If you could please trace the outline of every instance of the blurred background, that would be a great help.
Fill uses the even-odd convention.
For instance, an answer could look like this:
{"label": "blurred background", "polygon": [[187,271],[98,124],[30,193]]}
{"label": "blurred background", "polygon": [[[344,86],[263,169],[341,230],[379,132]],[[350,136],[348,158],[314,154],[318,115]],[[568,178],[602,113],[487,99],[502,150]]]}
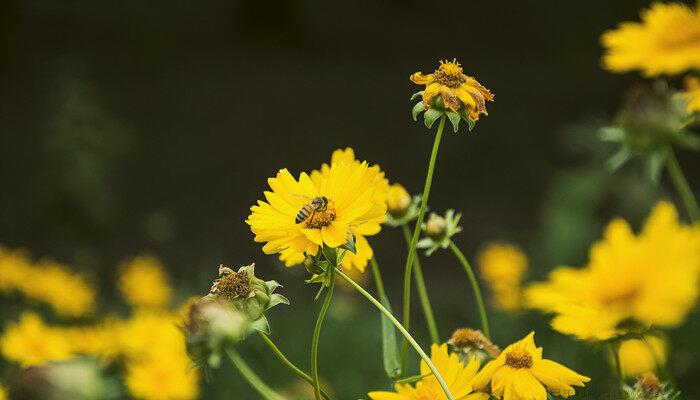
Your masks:
{"label": "blurred background", "polygon": [[[454,239],[471,259],[489,240],[510,241],[522,247],[531,259],[528,280],[541,279],[554,265],[582,265],[590,246],[611,216],[622,215],[637,226],[658,198],[674,198],[665,177],[658,186],[651,183],[634,162],[611,176],[604,163],[615,150],[597,140],[597,128],[610,123],[628,87],[643,80],[637,74],[617,75],[601,70],[599,34],[625,20],[635,20],[647,1],[593,0],[578,4],[558,1],[489,2],[485,1],[427,3],[415,1],[353,2],[271,1],[123,1],[119,2],[8,0],[0,2],[0,183],[0,244],[64,262],[85,274],[99,289],[99,311],[120,312],[116,281],[118,264],[145,250],[161,257],[181,303],[191,295],[205,295],[220,263],[240,265],[256,262],[259,276],[279,281],[293,304],[269,312],[274,338],[293,360],[306,368],[312,328],[320,304],[312,301],[317,288],[304,284],[305,268],[285,269],[276,258],[264,255],[243,220],[266,187],[266,179],[285,166],[295,173],[318,168],[337,147],[353,146],[358,157],[380,165],[392,182],[401,182],[412,194],[421,191],[433,134],[410,118],[411,94],[421,89],[407,79],[414,71],[432,72],[440,58],[458,58],[467,72],[497,95],[474,132],[444,135],[430,205],[438,213],[452,207],[463,214],[464,231]],[[381,363],[379,316],[361,299],[349,292],[336,298],[321,343],[321,375],[341,398],[355,398],[388,386]],[[594,379],[583,395],[602,394],[610,383],[606,355],[550,330],[546,318],[536,313],[502,314],[492,309],[494,342],[506,345],[535,329],[546,355]],[[422,264],[443,337],[459,326],[477,326],[478,319],[466,279],[451,253],[438,252]],[[693,361],[700,355],[697,314],[673,333],[670,365],[686,398],[698,398],[700,369]],[[371,239],[393,303],[400,304],[405,245],[400,231],[388,227]],[[278,388],[293,387],[296,381],[252,336],[241,349],[259,373]],[[258,398],[231,368],[223,367],[203,386],[202,399]],[[700,185],[700,158],[683,152],[678,155],[691,183]],[[413,319],[418,337],[427,339],[417,299]],[[15,319],[20,308],[2,300],[2,320]],[[3,365],[3,376],[11,375],[11,366]]]}

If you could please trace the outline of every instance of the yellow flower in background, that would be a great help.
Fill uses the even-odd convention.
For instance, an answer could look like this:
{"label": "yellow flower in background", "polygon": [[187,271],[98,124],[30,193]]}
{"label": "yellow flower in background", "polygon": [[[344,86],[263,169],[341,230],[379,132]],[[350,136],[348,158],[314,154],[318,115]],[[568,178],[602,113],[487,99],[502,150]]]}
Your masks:
{"label": "yellow flower in background", "polygon": [[28,297],[48,304],[60,315],[71,317],[80,317],[90,314],[95,308],[95,293],[93,288],[80,274],[72,272],[68,266],[49,260],[44,260],[34,266],[22,284],[22,292]]}
{"label": "yellow flower in background", "polygon": [[72,327],[65,329],[66,335],[74,352],[108,360],[112,360],[117,358],[122,354],[121,335],[121,329],[124,322],[114,319],[108,319],[95,325]]}
{"label": "yellow flower in background", "polygon": [[643,373],[653,371],[665,365],[668,351],[668,345],[665,339],[656,336],[648,335],[641,339],[631,339],[623,341],[618,350],[623,373],[627,377],[636,377],[642,375]]}
{"label": "yellow flower in background", "polygon": [[1,386],[0,387],[0,400],[6,400],[7,397],[5,389]]}
{"label": "yellow flower in background", "polygon": [[50,361],[56,361],[68,359],[73,355],[69,340],[60,330],[46,326],[40,317],[36,313],[25,312],[20,317],[19,321],[9,325],[0,338],[0,351],[4,358],[18,363],[23,367],[40,365]]}
{"label": "yellow flower in background", "polygon": [[[381,180],[383,175],[378,167],[371,167],[365,162],[340,162],[332,163],[325,172],[317,173],[314,181],[307,173],[302,173],[297,180],[285,169],[280,170],[276,177],[267,179],[272,190],[264,193],[267,201],[260,200],[257,205],[251,207],[251,213],[246,221],[255,235],[255,242],[266,242],[262,250],[267,254],[280,253],[287,266],[297,265],[302,253],[316,255],[320,246],[324,244],[334,249],[344,244],[352,232],[357,238],[358,253],[367,258],[371,257],[371,249],[363,238],[380,232],[382,222],[386,219],[386,201],[376,192],[382,189]],[[361,269],[362,262],[356,260],[353,266]]]}
{"label": "yellow flower in background", "polygon": [[687,100],[688,104],[686,109],[688,113],[700,112],[700,80],[696,77],[687,77],[685,80],[685,91],[680,94]]}
{"label": "yellow flower in background", "polygon": [[184,336],[178,327],[182,320],[178,313],[148,311],[142,310],[136,312],[132,318],[124,322],[119,332],[120,338],[119,345],[127,356],[132,359],[156,358],[174,353],[186,354]]}
{"label": "yellow flower in background", "polygon": [[394,183],[389,188],[387,195],[387,211],[397,217],[403,216],[411,205],[412,199],[407,190],[399,183]]}
{"label": "yellow flower in background", "polygon": [[[444,379],[455,399],[469,400],[487,400],[490,395],[473,391],[472,382],[481,363],[473,358],[465,365],[461,363],[457,354],[448,352],[447,344],[438,345],[434,343],[431,348],[431,360]],[[417,382],[415,386],[407,384],[395,384],[395,392],[371,392],[367,395],[373,400],[441,400],[447,398],[436,378],[432,375],[426,363],[422,361],[420,365],[420,375],[426,377]]]}
{"label": "yellow flower in background", "polygon": [[186,400],[198,398],[199,393],[198,376],[197,371],[193,368],[189,359],[181,357],[166,358],[156,360],[142,360],[127,363],[125,379],[126,387],[135,398],[146,400]]}
{"label": "yellow flower in background", "polygon": [[520,309],[521,305],[521,286],[522,280],[528,268],[528,261],[526,255],[517,247],[509,244],[501,243],[491,243],[485,249],[481,251],[477,259],[480,269],[482,279],[487,283],[491,291],[493,303],[499,308],[508,311],[514,311]]}
{"label": "yellow flower in background", "polygon": [[439,95],[444,103],[444,108],[457,112],[461,110],[465,112],[472,121],[478,121],[480,114],[488,115],[486,108],[486,101],[493,101],[494,95],[474,78],[464,74],[460,63],[455,60],[451,61],[440,61],[439,68],[432,73],[425,75],[421,72],[417,72],[410,76],[411,82],[421,85],[427,85],[422,96],[424,109],[428,109],[434,105],[432,100]]}
{"label": "yellow flower in background", "polygon": [[487,363],[473,380],[473,387],[477,390],[483,390],[490,382],[491,386],[491,393],[497,398],[507,400],[547,400],[547,391],[555,396],[568,397],[575,394],[574,386],[582,386],[591,379],[579,374],[553,361],[542,358],[542,348],[535,345],[534,338],[534,332],[532,332],[521,340],[506,347],[496,359]]}
{"label": "yellow flower in background", "polygon": [[123,265],[119,279],[119,288],[127,302],[131,305],[136,307],[157,308],[163,308],[169,303],[172,293],[164,268],[161,262],[158,258],[147,255],[140,255]]}
{"label": "yellow flower in background", "polygon": [[700,68],[700,14],[697,9],[693,9],[681,3],[656,3],[641,12],[641,22],[625,22],[619,25],[617,29],[608,31],[602,35],[601,40],[606,52],[603,58],[603,65],[609,70],[620,73],[635,70],[641,70],[644,75],[649,77],[664,74],[678,74],[690,69]]}
{"label": "yellow flower in background", "polygon": [[11,250],[0,247],[0,293],[8,293],[19,288],[21,288],[32,267],[31,262],[27,254],[20,250]]}
{"label": "yellow flower in background", "polygon": [[606,229],[603,240],[591,246],[588,266],[579,270],[567,267],[559,267],[552,272],[548,282],[534,284],[527,289],[528,305],[556,315],[551,324],[555,330],[584,339],[605,340],[626,332],[620,326],[621,322],[633,320],[644,326],[674,327],[682,323],[697,300],[700,271],[700,225],[686,226],[679,223],[676,209],[670,202],[660,202],[648,218],[641,233],[636,236],[628,223],[621,219],[613,220]]}

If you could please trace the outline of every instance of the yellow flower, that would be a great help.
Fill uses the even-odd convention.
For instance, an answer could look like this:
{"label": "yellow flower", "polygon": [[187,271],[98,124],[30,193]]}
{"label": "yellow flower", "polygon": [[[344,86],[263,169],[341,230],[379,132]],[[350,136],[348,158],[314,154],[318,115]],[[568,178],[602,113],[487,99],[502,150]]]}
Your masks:
{"label": "yellow flower", "polygon": [[173,353],[186,354],[184,336],[178,327],[182,321],[180,316],[175,313],[140,310],[119,329],[119,346],[127,357],[137,360],[163,357]]}
{"label": "yellow flower", "polygon": [[28,257],[23,251],[17,250],[10,250],[0,247],[0,272],[0,293],[8,293],[19,288],[29,274],[32,266]]}
{"label": "yellow flower", "polygon": [[676,210],[670,202],[660,202],[648,218],[640,235],[635,235],[629,225],[622,219],[616,219],[608,225],[602,240],[591,247],[589,264],[581,270],[561,266],[553,271],[548,282],[535,284],[529,287],[526,294],[529,306],[556,314],[551,326],[560,332],[573,335],[581,339],[604,340],[626,332],[619,324],[632,319],[643,326],[673,327],[682,323],[697,299],[700,267],[700,225],[686,226],[679,224]]}
{"label": "yellow flower", "polygon": [[642,339],[629,339],[622,342],[618,350],[623,373],[627,377],[634,377],[639,376],[646,372],[653,371],[665,364],[667,355],[667,341],[660,337],[648,335]]}
{"label": "yellow flower", "polygon": [[[313,178],[303,172],[297,180],[285,169],[280,170],[276,177],[267,179],[272,190],[264,193],[267,201],[260,200],[257,205],[251,207],[251,213],[246,221],[255,235],[255,242],[266,242],[262,250],[267,254],[278,253],[288,267],[303,261],[303,253],[316,255],[320,246],[325,245],[334,249],[345,244],[350,233],[356,236],[357,255],[347,253],[343,266],[354,267],[363,270],[368,259],[372,257],[372,250],[364,237],[377,234],[386,218],[386,208],[384,175],[378,167],[355,161],[353,156],[353,163],[344,159],[322,168],[320,172],[312,173]],[[308,215],[297,224],[296,220],[303,208]],[[318,207],[310,205],[318,199]]]}
{"label": "yellow flower", "polygon": [[122,352],[121,335],[122,322],[115,319],[108,319],[96,325],[74,327],[66,329],[66,336],[70,340],[74,352],[78,353],[110,360],[114,359],[120,356]]}
{"label": "yellow flower", "polygon": [[495,305],[501,309],[508,311],[518,310],[521,305],[521,283],[524,275],[528,267],[528,261],[526,255],[517,247],[509,244],[499,243],[491,243],[478,255],[478,263],[480,267],[481,276],[489,285]]}
{"label": "yellow flower", "polygon": [[473,380],[473,387],[477,390],[481,390],[491,383],[491,392],[496,398],[507,400],[547,400],[547,390],[554,396],[567,397],[575,394],[574,386],[582,386],[591,379],[579,374],[553,361],[542,358],[542,348],[535,345],[534,338],[534,332],[532,332],[521,340],[508,346],[496,359],[486,364]]}
{"label": "yellow flower", "polygon": [[685,91],[681,95],[687,99],[688,103],[686,109],[688,113],[700,112],[700,80],[696,77],[687,77],[685,80]]}
{"label": "yellow flower", "polygon": [[412,199],[407,190],[399,183],[394,183],[389,188],[387,196],[387,206],[388,212],[397,217],[403,216],[411,205]]}
{"label": "yellow flower", "polygon": [[42,320],[37,314],[25,312],[20,317],[19,321],[10,325],[0,338],[0,350],[6,359],[17,362],[23,367],[36,366],[51,361],[65,360],[72,356],[72,350],[68,338],[59,330],[46,326]]}
{"label": "yellow flower", "polygon": [[95,292],[91,285],[79,274],[73,272],[65,265],[49,260],[44,260],[37,264],[30,272],[23,282],[21,290],[28,297],[49,304],[58,314],[71,317],[81,317],[91,313],[95,305]]}
{"label": "yellow flower", "polygon": [[689,69],[700,68],[700,14],[697,9],[693,9],[681,3],[654,3],[650,9],[646,9],[641,12],[641,23],[635,22],[625,22],[619,25],[617,29],[606,32],[601,36],[602,44],[607,49],[602,61],[606,69],[619,73],[634,70],[641,70],[644,75],[649,77],[664,74],[677,74]]}
{"label": "yellow flower", "polygon": [[145,255],[140,255],[124,265],[119,280],[119,287],[127,302],[133,306],[151,308],[161,308],[166,306],[171,298],[172,290],[167,281],[167,277],[162,264],[156,257]]}
{"label": "yellow flower", "polygon": [[158,359],[152,359],[128,362],[126,368],[125,384],[131,395],[138,399],[149,400],[185,400],[197,398],[199,394],[198,375],[196,369],[192,368],[191,362],[188,358],[177,355]]}
{"label": "yellow flower", "polygon": [[[455,399],[486,400],[490,397],[485,393],[473,393],[472,382],[481,363],[473,357],[466,366],[460,362],[458,355],[454,353],[449,353],[447,344],[438,345],[434,343],[431,348],[431,360],[444,379]],[[447,398],[435,377],[431,373],[426,363],[422,361],[420,367],[420,374],[427,376],[413,386],[406,384],[395,384],[395,392],[369,392],[369,397],[373,400],[441,400]]]}
{"label": "yellow flower", "polygon": [[472,121],[477,121],[480,114],[488,115],[486,108],[486,101],[493,101],[494,97],[492,93],[473,78],[464,74],[460,63],[455,59],[451,61],[440,61],[439,67],[431,74],[425,75],[421,72],[417,72],[410,76],[410,80],[417,84],[426,86],[423,96],[423,105],[426,110],[435,104],[430,101],[440,95],[445,107],[455,112],[464,110]]}
{"label": "yellow flower", "polygon": [[1,385],[0,388],[0,400],[5,400],[7,399],[7,395],[5,390]]}

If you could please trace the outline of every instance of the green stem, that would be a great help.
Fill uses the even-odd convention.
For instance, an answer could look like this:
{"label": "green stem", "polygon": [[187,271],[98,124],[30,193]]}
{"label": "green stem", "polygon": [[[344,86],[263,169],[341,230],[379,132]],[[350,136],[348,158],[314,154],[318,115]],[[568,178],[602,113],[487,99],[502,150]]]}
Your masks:
{"label": "green stem", "polygon": [[315,400],[322,400],[321,393],[318,370],[318,350],[321,328],[327,312],[329,308],[335,285],[335,278],[332,271],[331,272],[330,281],[325,298],[323,303],[314,329],[312,342],[311,355],[311,371],[312,383],[314,387]]}
{"label": "green stem", "polygon": [[619,343],[615,344],[611,343],[609,347],[612,354],[615,366],[615,369],[618,380],[618,383],[621,389],[624,385],[624,378],[621,361],[619,355]]}
{"label": "green stem", "polygon": [[240,373],[255,390],[266,400],[286,400],[281,396],[263,382],[247,364],[243,359],[236,351],[233,347],[227,347],[226,353],[234,366],[238,369]]}
{"label": "green stem", "polygon": [[[265,343],[270,349],[273,353],[289,370],[300,378],[308,383],[313,386],[313,380],[309,375],[299,368],[289,360],[286,356],[275,344],[268,335],[262,332],[257,331],[258,335]],[[332,396],[326,392],[322,387],[321,392],[326,400],[334,400]]]}
{"label": "green stem", "polygon": [[397,319],[375,298],[352,279],[336,268],[335,273],[347,282],[379,310],[382,314],[388,318],[419,355],[426,364],[437,380],[445,394],[448,400],[454,400],[448,386],[431,360],[416,341]]}
{"label": "green stem", "polygon": [[[416,255],[414,259],[413,267],[414,277],[419,297],[428,329],[433,343],[439,343],[440,339],[431,304],[423,276],[421,264],[418,256]],[[407,246],[410,246],[411,237],[409,229],[407,225],[402,225],[402,229]]]}
{"label": "green stem", "polygon": [[700,218],[700,207],[696,198],[688,182],[672,149],[669,149],[666,165],[666,169],[677,192],[684,204],[690,218],[694,222]]}
{"label": "green stem", "polygon": [[377,292],[380,298],[386,297],[386,293],[380,271],[376,259],[372,256],[370,263],[375,281],[375,283],[377,288]]}
{"label": "green stem", "polygon": [[452,240],[450,240],[449,246],[463,267],[470,281],[479,312],[480,316],[482,330],[485,336],[490,339],[490,331],[485,307],[480,289],[474,272],[471,266],[465,256]]}
{"label": "green stem", "polygon": [[[440,119],[435,137],[427,172],[420,208],[413,234],[410,242],[408,254],[405,266],[404,284],[403,291],[403,325],[408,331],[410,328],[410,309],[411,287],[411,272],[415,253],[415,249],[421,229],[432,183],[436,159],[445,123],[446,117],[444,114]],[[402,355],[401,359],[402,371],[405,371],[406,360],[408,347],[406,339],[402,341]]]}

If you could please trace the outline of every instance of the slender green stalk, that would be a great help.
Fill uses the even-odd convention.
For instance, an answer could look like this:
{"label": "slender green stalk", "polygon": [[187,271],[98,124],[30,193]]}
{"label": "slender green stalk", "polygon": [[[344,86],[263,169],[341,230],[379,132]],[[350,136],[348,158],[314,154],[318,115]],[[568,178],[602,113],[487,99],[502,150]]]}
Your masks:
{"label": "slender green stalk", "polygon": [[615,366],[615,370],[620,388],[624,387],[624,377],[622,369],[622,366],[619,355],[619,343],[613,344],[612,342],[609,347],[610,351],[612,354]]}
{"label": "slender green stalk", "polygon": [[[410,310],[411,288],[411,274],[415,253],[415,249],[421,229],[432,183],[436,159],[445,123],[446,117],[444,114],[440,119],[435,137],[427,172],[420,208],[416,223],[410,243],[405,268],[403,295],[403,327],[410,331]],[[406,360],[408,348],[408,344],[405,338],[402,342],[401,370],[405,371]]]}
{"label": "slender green stalk", "polygon": [[382,314],[388,318],[397,329],[410,344],[426,364],[435,377],[449,400],[455,400],[450,391],[448,386],[433,363],[417,342],[403,326],[380,302],[353,280],[338,269],[336,268],[335,273],[347,282],[379,310]]}
{"label": "slender green stalk", "polygon": [[331,277],[329,285],[314,329],[312,342],[311,355],[311,374],[315,397],[316,400],[322,400],[321,393],[318,370],[318,350],[321,328],[327,312],[329,308],[335,285],[335,278],[331,271]]}
{"label": "slender green stalk", "polygon": [[464,269],[470,281],[479,312],[480,316],[482,330],[485,336],[490,339],[490,330],[482,295],[474,272],[470,264],[464,255],[454,242],[450,240],[450,244],[449,245],[454,254],[460,262]]}
{"label": "slender green stalk", "polygon": [[378,264],[375,258],[371,257],[370,263],[375,281],[377,292],[380,298],[386,297],[386,293]]}
{"label": "slender green stalk", "polygon": [[[422,272],[422,269],[419,257],[416,255],[414,259],[413,267],[414,277],[419,297],[428,329],[433,343],[439,343],[440,341],[438,330],[435,320],[434,315]],[[402,225],[402,229],[407,246],[410,246],[411,237],[408,225]]]}
{"label": "slender green stalk", "polygon": [[286,400],[263,382],[259,377],[247,364],[234,348],[229,346],[226,350],[226,353],[234,366],[237,368],[240,373],[255,390],[266,400]]}
{"label": "slender green stalk", "polygon": [[[274,354],[289,370],[300,378],[308,383],[313,386],[313,380],[309,375],[299,368],[289,360],[286,356],[275,344],[268,335],[262,332],[257,331],[258,335]],[[322,388],[321,387],[321,392],[326,400],[333,400],[335,399]]]}
{"label": "slender green stalk", "polygon": [[672,149],[669,149],[666,165],[666,169],[677,192],[684,204],[690,218],[694,222],[700,218],[700,207],[696,198],[688,182]]}

